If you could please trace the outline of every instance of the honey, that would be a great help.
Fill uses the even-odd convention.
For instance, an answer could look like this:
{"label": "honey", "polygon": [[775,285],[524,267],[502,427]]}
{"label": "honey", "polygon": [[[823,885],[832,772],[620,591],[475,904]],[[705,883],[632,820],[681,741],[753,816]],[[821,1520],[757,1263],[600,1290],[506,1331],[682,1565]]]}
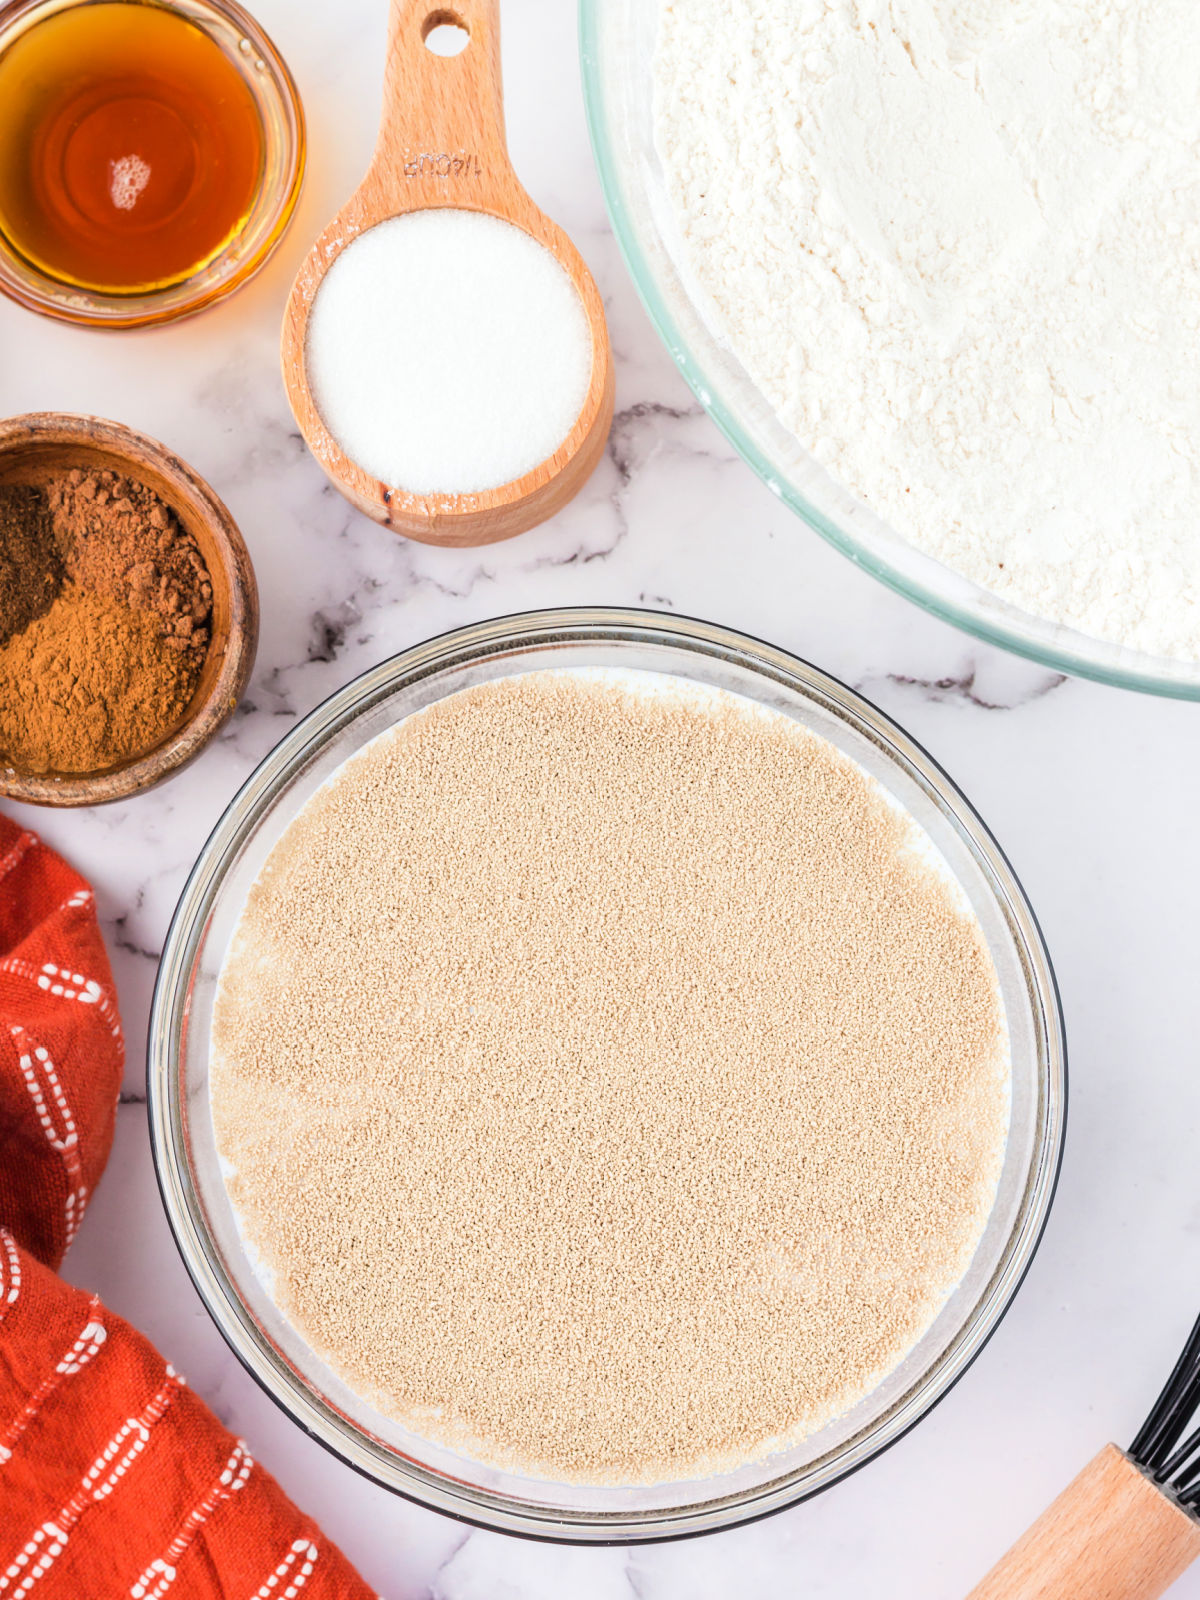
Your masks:
{"label": "honey", "polygon": [[68,7],[35,23],[0,54],[0,232],[11,251],[60,281],[94,292],[133,295],[161,289],[191,277],[239,233],[253,205],[264,172],[264,129],[252,94],[235,63],[193,21],[151,0],[102,0]]}

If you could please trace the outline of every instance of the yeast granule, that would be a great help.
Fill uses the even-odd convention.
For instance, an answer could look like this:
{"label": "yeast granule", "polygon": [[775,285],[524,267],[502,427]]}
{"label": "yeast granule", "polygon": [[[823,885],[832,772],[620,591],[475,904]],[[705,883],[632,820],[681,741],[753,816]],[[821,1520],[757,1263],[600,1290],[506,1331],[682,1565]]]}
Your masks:
{"label": "yeast granule", "polygon": [[496,1465],[566,1481],[639,1482],[693,1476],[742,1462],[813,1430],[869,1392],[925,1330],[972,1257],[993,1200],[1008,1121],[1008,1053],[997,980],[978,925],[915,827],[860,768],[780,714],[664,679],[656,692],[621,677],[540,672],[458,692],[376,740],[313,797],[279,841],[251,892],[219,983],[211,1103],[230,1194],[285,1315],[351,1386],[415,1431]]}

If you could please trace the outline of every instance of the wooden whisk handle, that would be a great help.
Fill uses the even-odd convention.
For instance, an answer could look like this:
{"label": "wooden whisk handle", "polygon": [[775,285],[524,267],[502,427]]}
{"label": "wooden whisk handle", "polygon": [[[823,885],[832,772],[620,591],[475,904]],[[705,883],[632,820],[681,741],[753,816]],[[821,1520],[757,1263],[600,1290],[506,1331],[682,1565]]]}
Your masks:
{"label": "wooden whisk handle", "polygon": [[1165,1493],[1123,1452],[1109,1444],[1094,1458],[972,1592],[967,1600],[1157,1600],[1200,1554],[1200,1523]]}

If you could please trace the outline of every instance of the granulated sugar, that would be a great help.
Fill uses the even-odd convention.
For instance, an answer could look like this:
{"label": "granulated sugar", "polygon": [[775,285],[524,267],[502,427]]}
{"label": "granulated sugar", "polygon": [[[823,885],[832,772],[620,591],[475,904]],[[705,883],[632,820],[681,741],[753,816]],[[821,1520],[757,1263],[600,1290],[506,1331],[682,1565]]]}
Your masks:
{"label": "granulated sugar", "polygon": [[520,229],[493,216],[438,208],[394,218],[369,229],[344,250],[329,269],[311,308],[307,338],[307,370],[316,404],[327,427],[349,457],[386,484],[418,494],[482,492],[509,483],[543,463],[564,443],[582,409],[591,377],[591,336],[582,302],[565,270],[548,250]]}
{"label": "granulated sugar", "polygon": [[656,133],[687,264],[720,331],[788,427],[835,479],[921,550],[1027,611],[1150,654],[1200,661],[1200,395],[1194,360],[1200,316],[1200,186],[1194,181],[1200,128],[1200,32],[1193,0],[662,0],[656,74]]}
{"label": "granulated sugar", "polygon": [[997,980],[978,925],[922,833],[862,770],[783,715],[669,679],[540,672],[466,690],[408,719],[341,768],[285,831],[252,889],[221,978],[215,1021],[211,1104],[231,1197],[285,1315],[352,1387],[419,1433],[489,1462],[565,1481],[640,1482],[699,1475],[744,1461],[814,1429],[868,1392],[925,1330],[971,1258],[992,1203],[1007,1128],[1008,1054]]}

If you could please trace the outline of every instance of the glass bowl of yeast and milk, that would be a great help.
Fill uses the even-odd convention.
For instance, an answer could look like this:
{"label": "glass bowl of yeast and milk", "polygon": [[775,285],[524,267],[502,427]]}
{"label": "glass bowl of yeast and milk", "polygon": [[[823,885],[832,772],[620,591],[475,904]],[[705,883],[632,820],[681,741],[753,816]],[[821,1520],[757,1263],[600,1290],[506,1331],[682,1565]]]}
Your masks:
{"label": "glass bowl of yeast and milk", "polygon": [[[901,1438],[961,1376],[994,1330],[1025,1275],[1048,1215],[1060,1159],[1066,1096],[1064,1041],[1054,976],[1036,921],[1005,857],[964,797],[918,745],[853,691],[775,647],[712,625],[654,613],[601,608],[533,613],[478,624],[420,645],[369,671],[309,715],[260,765],[218,823],[186,885],[167,940],[153,1004],[148,1053],[149,1111],[156,1168],[170,1224],[198,1292],[226,1340],[251,1374],[297,1424],[342,1460],[397,1493],[462,1520],[510,1533],[581,1543],[656,1541],[729,1527],[776,1511],[831,1485]],[[998,1186],[970,1265],[914,1347],[860,1403],[799,1442],[710,1476],[636,1485],[559,1483],[496,1468],[420,1436],[377,1410],[327,1366],[279,1311],[255,1267],[227,1193],[209,1103],[213,1008],[219,977],[246,897],[275,845],[314,793],[371,741],[458,691],[544,670],[651,674],[735,696],[794,720],[862,768],[926,833],[976,917],[995,969],[1011,1053],[1009,1116]]]}

